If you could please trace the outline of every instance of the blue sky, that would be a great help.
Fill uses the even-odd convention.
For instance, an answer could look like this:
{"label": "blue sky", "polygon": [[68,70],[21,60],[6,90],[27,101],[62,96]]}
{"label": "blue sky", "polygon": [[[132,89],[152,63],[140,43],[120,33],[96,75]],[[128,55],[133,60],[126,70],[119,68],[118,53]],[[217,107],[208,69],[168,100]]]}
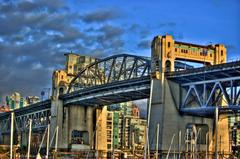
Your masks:
{"label": "blue sky", "polygon": [[175,0],[151,0],[141,1],[113,0],[109,1],[97,0],[77,0],[73,1],[55,0],[24,1],[20,0],[9,1],[5,0],[0,1],[0,73],[5,76],[0,77],[0,99],[15,91],[19,91],[23,96],[30,95],[40,95],[41,89],[51,87],[51,76],[54,69],[63,68],[64,60],[63,54],[71,51],[82,54],[98,57],[103,57],[119,53],[128,53],[146,56],[150,56],[150,43],[154,36],[159,35],[168,34],[173,35],[175,40],[206,45],[212,43],[221,43],[225,44],[228,50],[228,60],[240,58],[240,0],[183,0],[179,1]]}
{"label": "blue sky", "polygon": [[[176,40],[202,44],[206,45],[210,43],[224,43],[228,49],[228,55],[229,59],[233,59],[237,58],[237,53],[240,48],[240,0],[234,0],[229,1],[225,0],[201,0],[197,1],[189,0],[183,0],[179,1],[173,0],[129,1],[118,1],[114,0],[107,3],[101,1],[92,1],[91,5],[89,5],[89,1],[71,2],[69,4],[74,11],[81,13],[88,13],[103,9],[103,8],[115,11],[120,16],[104,23],[108,24],[120,26],[125,29],[135,26],[135,31],[130,31],[123,35],[123,39],[129,42],[124,44],[124,50],[140,54],[148,54],[150,57],[150,52],[149,47],[145,49],[137,47],[140,42],[151,41],[153,37],[159,34],[170,34],[174,36]],[[98,27],[99,23],[95,26]]]}

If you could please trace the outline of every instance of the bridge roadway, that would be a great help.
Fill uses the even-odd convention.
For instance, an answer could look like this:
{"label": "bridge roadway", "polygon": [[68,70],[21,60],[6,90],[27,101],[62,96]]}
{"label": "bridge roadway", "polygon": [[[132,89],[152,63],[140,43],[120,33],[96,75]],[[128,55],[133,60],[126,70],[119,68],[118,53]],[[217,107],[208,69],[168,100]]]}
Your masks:
{"label": "bridge roadway", "polygon": [[[65,106],[72,104],[76,104],[82,106],[99,106],[106,105],[140,99],[149,98],[150,86],[151,79],[150,76],[146,76],[142,77],[128,80],[118,81],[106,84],[91,87],[80,90],[70,93],[62,95],[59,98],[63,100]],[[167,79],[180,84],[183,87],[191,85],[198,85],[204,83],[231,81],[234,81],[234,85],[237,87],[240,86],[240,61],[229,63],[187,70],[175,72],[169,72],[165,74]],[[27,118],[36,118],[40,119],[41,114],[34,116],[34,112],[41,112],[45,111],[50,112],[51,106],[51,100],[47,100],[42,102],[34,104],[29,106],[14,110],[16,118],[19,117],[25,117],[17,119],[26,121]],[[214,106],[208,106],[196,108],[188,108],[180,106],[180,113],[190,115],[210,117],[214,116]],[[219,107],[219,113],[240,113],[240,108],[239,103],[234,105],[229,105],[226,107]],[[7,122],[10,116],[10,112],[6,113],[0,113],[0,122]],[[237,97],[235,98],[239,98],[240,94],[239,90]]]}
{"label": "bridge roadway", "polygon": [[60,96],[59,98],[63,100],[64,105],[77,104],[77,105],[86,106],[102,106],[117,103],[136,100],[141,99],[149,98],[150,90],[150,76],[148,75],[149,76],[145,76],[138,78],[120,81],[116,81],[111,83],[109,83],[102,85],[98,85],[80,90],[67,94]]}

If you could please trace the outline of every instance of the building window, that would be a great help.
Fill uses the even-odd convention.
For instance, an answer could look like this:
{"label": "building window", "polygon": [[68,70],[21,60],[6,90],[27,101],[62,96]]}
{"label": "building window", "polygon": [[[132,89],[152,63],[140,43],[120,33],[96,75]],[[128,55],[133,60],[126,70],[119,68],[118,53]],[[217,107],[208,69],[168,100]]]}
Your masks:
{"label": "building window", "polygon": [[107,144],[107,148],[110,149],[111,149],[111,144]]}
{"label": "building window", "polygon": [[64,92],[64,88],[60,87],[62,88],[59,88],[59,95],[62,95]]}
{"label": "building window", "polygon": [[171,63],[168,59],[165,64],[166,72],[172,71],[171,70]]}
{"label": "building window", "polygon": [[78,69],[77,70],[77,65],[74,65],[74,73],[77,73]]}
{"label": "building window", "polygon": [[223,56],[223,50],[221,50],[221,56]]}
{"label": "building window", "polygon": [[170,44],[172,43],[168,42],[168,48],[172,45]]}
{"label": "building window", "polygon": [[177,52],[177,48],[175,48],[175,52]]}

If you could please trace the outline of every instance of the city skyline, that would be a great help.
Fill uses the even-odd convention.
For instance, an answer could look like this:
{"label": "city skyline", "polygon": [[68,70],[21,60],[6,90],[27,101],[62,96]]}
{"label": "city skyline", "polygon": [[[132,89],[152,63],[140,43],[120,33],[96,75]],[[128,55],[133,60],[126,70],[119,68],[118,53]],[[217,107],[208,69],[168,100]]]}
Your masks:
{"label": "city skyline", "polygon": [[64,58],[63,54],[71,51],[82,54],[97,57],[103,57],[118,53],[127,53],[150,57],[150,42],[155,35],[171,34],[176,40],[207,45],[211,43],[224,43],[228,50],[228,60],[236,59],[240,49],[240,30],[239,32],[240,24],[238,18],[240,14],[239,8],[240,2],[236,0],[230,1],[219,1],[215,0],[196,2],[185,0],[180,2],[168,1],[141,1],[137,3],[122,1],[113,1],[106,3],[103,1],[95,1],[89,2],[84,0],[80,1],[47,1],[43,0],[38,2],[28,1],[3,1],[0,7],[0,24],[1,28],[0,35],[0,71],[3,75],[0,80],[0,100],[4,101],[4,97],[16,91],[20,91],[24,96],[31,95],[36,95],[40,96],[42,89],[51,87],[51,81],[52,71],[63,67]]}

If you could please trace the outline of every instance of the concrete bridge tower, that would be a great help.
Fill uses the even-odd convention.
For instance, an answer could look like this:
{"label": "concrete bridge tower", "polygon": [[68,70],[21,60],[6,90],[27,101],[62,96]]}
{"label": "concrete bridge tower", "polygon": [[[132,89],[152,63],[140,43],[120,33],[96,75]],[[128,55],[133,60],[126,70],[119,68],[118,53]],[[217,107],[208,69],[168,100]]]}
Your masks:
{"label": "concrete bridge tower", "polygon": [[51,136],[54,137],[54,131],[58,125],[58,147],[64,149],[78,149],[76,150],[84,149],[88,149],[93,148],[93,117],[94,117],[93,112],[94,111],[92,107],[83,106],[76,104],[68,105],[64,105],[64,101],[59,98],[61,95],[66,94],[70,83],[72,79],[76,76],[78,72],[89,64],[95,61],[95,59],[90,57],[85,56],[81,56],[73,53],[68,53],[70,54],[65,54],[66,58],[65,66],[65,70],[58,70],[54,71],[52,79],[52,90],[53,90],[52,94],[51,117]]}
{"label": "concrete bridge tower", "polygon": [[[164,36],[157,36],[153,39],[151,48],[152,50],[152,62],[151,66],[152,70],[152,95],[149,128],[149,146],[151,150],[156,150],[156,135],[157,123],[161,124],[160,125],[158,149],[162,156],[165,156],[170,146],[173,136],[175,136],[173,141],[172,150],[181,151],[190,151],[191,142],[186,142],[185,138],[190,138],[199,134],[200,134],[201,138],[198,142],[198,149],[194,151],[205,151],[207,145],[209,151],[213,152],[214,150],[215,133],[214,126],[214,119],[187,115],[183,115],[178,111],[183,101],[182,97],[187,93],[185,89],[182,88],[180,84],[174,82],[166,79],[165,72],[175,71],[175,60],[181,60],[200,63],[207,65],[212,65],[226,62],[226,48],[221,44],[205,46],[175,41],[169,34]],[[218,134],[218,138],[220,137],[222,141],[221,150],[219,151],[225,151],[229,152],[229,143],[223,141],[229,141],[227,119],[218,122],[219,127],[224,128]],[[208,135],[208,143],[206,146],[206,137]]]}

